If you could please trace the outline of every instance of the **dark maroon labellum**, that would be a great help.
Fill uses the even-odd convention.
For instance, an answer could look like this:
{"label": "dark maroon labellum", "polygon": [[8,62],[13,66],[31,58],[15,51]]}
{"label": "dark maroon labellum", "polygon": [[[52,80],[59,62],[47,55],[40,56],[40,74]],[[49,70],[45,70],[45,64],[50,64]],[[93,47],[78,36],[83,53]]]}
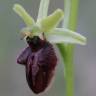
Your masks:
{"label": "dark maroon labellum", "polygon": [[26,66],[26,78],[29,86],[33,92],[37,94],[43,92],[49,85],[52,79],[52,78],[54,75],[55,68],[57,64],[57,58],[52,45],[48,42],[46,40],[42,40],[37,36],[35,36],[32,38],[27,37],[26,40],[29,46],[21,53],[17,60],[18,63]]}

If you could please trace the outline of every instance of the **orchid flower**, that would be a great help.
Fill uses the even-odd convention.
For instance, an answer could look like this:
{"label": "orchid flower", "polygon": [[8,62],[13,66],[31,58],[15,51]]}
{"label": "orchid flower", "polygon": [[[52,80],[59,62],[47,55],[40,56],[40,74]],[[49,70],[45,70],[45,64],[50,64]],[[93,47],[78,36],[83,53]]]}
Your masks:
{"label": "orchid flower", "polygon": [[[86,38],[78,33],[72,31],[72,30],[62,27],[64,28],[58,28],[59,23],[64,19],[64,14],[63,10],[59,9],[55,10],[53,13],[48,16],[47,17],[48,10],[49,0],[41,0],[37,20],[35,21],[20,4],[16,4],[13,6],[13,10],[22,18],[26,25],[26,27],[22,28],[21,32],[22,38],[25,38],[29,46],[22,52],[17,60],[18,63],[21,64],[26,65],[26,74],[29,87],[33,90],[33,92],[37,94],[43,92],[49,84],[51,80],[54,75],[55,68],[57,64],[57,57],[56,55],[53,47],[52,44],[56,44],[60,50],[62,55],[64,59],[68,61],[68,62],[64,62],[67,64],[70,61],[71,61],[69,57],[73,57],[70,54],[71,51],[63,49],[66,48],[66,47],[65,45],[70,44],[76,44],[85,45],[86,43]],[[67,93],[69,94],[68,96],[70,96],[71,92],[69,95],[70,88],[69,85],[70,84],[74,82],[69,83],[71,81],[68,81],[68,91]],[[72,66],[65,66],[67,70],[67,67],[71,69]],[[65,78],[69,79],[70,75],[71,74],[66,74],[69,75]],[[72,49],[71,46],[67,46],[68,47],[67,48]],[[64,58],[69,58],[67,59]],[[63,45],[61,44],[65,44]],[[66,54],[63,54],[64,53]]]}

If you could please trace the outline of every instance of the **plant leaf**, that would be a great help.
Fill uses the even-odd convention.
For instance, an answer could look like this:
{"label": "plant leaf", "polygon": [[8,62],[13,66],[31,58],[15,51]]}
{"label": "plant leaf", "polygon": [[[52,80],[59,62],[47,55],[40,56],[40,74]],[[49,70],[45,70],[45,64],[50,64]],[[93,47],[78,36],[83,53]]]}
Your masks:
{"label": "plant leaf", "polygon": [[68,29],[61,28],[57,28],[55,29],[51,32],[45,32],[45,35],[48,41],[50,41],[52,43],[69,43],[76,44],[85,45],[86,43],[86,38],[78,33],[72,31]]}
{"label": "plant leaf", "polygon": [[34,25],[35,21],[34,23],[34,20],[26,11],[20,4],[15,4],[13,7],[13,9],[24,21],[27,26],[31,26]]}

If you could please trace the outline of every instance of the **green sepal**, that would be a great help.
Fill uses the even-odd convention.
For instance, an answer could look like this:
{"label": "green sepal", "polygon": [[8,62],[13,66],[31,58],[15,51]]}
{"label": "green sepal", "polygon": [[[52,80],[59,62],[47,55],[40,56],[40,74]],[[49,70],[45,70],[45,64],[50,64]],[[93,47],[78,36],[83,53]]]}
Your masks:
{"label": "green sepal", "polygon": [[61,9],[57,9],[55,12],[45,18],[40,21],[39,20],[40,27],[41,25],[42,32],[47,32],[55,28],[60,22],[63,18],[64,14],[64,13]]}
{"label": "green sepal", "polygon": [[20,4],[15,4],[13,7],[13,9],[24,21],[27,26],[31,26],[34,25],[35,21],[34,23],[34,20],[26,11]]}
{"label": "green sepal", "polygon": [[40,3],[39,9],[38,13],[37,22],[43,18],[45,18],[47,16],[49,3],[50,0],[41,0]]}
{"label": "green sepal", "polygon": [[78,33],[72,31],[68,29],[60,28],[56,28],[50,32],[45,32],[46,39],[50,42],[53,43],[58,43],[56,44],[63,43],[67,43],[76,44],[85,45],[86,43],[86,38]]}

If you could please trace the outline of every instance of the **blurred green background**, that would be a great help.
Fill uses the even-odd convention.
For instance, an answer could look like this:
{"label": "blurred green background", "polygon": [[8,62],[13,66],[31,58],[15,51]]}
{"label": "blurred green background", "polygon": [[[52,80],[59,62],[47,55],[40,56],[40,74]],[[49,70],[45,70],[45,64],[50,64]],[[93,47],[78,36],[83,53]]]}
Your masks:
{"label": "blurred green background", "polygon": [[[19,32],[21,28],[25,26],[23,22],[19,16],[13,12],[12,8],[15,3],[18,3],[24,6],[24,7],[35,19],[36,20],[40,0],[0,0],[0,96],[35,96],[28,87],[26,80],[25,74],[25,70],[24,66],[21,66],[16,63],[16,59],[22,49],[26,47],[26,43],[22,40],[20,40],[20,36]],[[96,46],[96,17],[96,0],[79,0],[78,20],[78,26],[77,31],[87,37],[88,41],[86,46],[80,46],[76,45],[75,58],[75,65],[74,69],[75,73],[75,95],[78,96],[96,96],[96,62],[95,64],[96,58],[96,50],[95,52]],[[63,75],[63,65],[61,59],[60,60],[58,63],[57,71],[56,72],[55,81],[53,84],[53,85],[49,91],[38,96],[65,96],[65,87]],[[51,2],[50,1],[49,13],[53,12],[56,8],[63,8],[63,0],[50,0]]]}

